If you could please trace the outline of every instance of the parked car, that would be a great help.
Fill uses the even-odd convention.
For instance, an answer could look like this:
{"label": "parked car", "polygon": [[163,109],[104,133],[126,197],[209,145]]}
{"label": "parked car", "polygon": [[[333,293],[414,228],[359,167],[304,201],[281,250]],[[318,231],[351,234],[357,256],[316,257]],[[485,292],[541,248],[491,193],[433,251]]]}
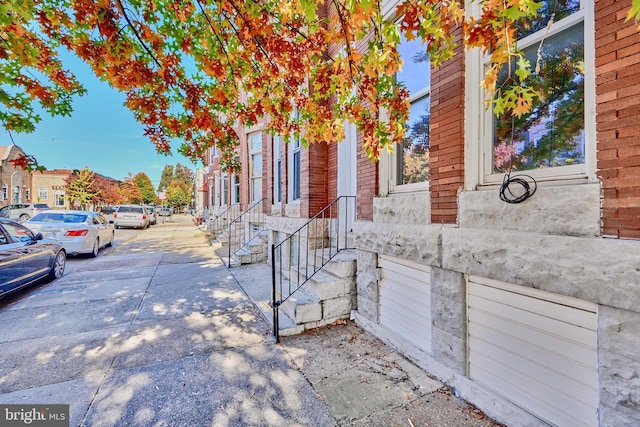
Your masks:
{"label": "parked car", "polygon": [[156,207],[151,205],[145,205],[146,208],[148,212],[150,221],[150,225],[156,225],[157,223],[157,218]]}
{"label": "parked car", "polygon": [[5,217],[23,222],[34,216],[34,215],[43,210],[50,209],[47,204],[37,203],[18,203],[8,205],[0,209],[0,217]]}
{"label": "parked car", "polygon": [[107,221],[113,221],[113,215],[117,209],[117,206],[105,206],[100,209],[100,212],[104,217]]}
{"label": "parked car", "polygon": [[149,215],[145,207],[141,205],[123,205],[118,207],[118,208],[114,214],[114,224],[116,229],[122,227],[131,227],[145,229],[149,227],[150,221]]}
{"label": "parked car", "polygon": [[162,207],[157,207],[157,214],[160,216],[171,216],[172,214],[172,208],[167,206],[160,206]]}
{"label": "parked car", "polygon": [[114,224],[108,222],[100,213],[87,211],[71,210],[48,210],[39,213],[25,223],[26,226],[37,232],[42,232],[44,237],[59,240],[63,245],[67,254],[77,255],[84,254],[93,257],[97,256],[100,248],[113,245],[114,236]]}
{"label": "parked car", "polygon": [[42,233],[36,233],[16,221],[2,217],[0,221],[0,298],[42,280],[55,280],[63,275],[66,263],[66,253],[62,244],[57,241],[43,238]]}

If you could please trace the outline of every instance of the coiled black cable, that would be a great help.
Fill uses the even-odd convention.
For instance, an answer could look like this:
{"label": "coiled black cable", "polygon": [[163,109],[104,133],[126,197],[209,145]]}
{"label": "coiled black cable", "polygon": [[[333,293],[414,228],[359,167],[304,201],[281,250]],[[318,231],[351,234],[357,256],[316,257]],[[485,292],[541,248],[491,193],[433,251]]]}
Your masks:
{"label": "coiled black cable", "polygon": [[[513,155],[510,155],[509,168],[503,179],[503,182],[499,190],[499,196],[502,201],[514,204],[523,202],[534,194],[537,189],[537,183],[533,177],[525,174],[517,174],[512,176],[511,173],[513,169]],[[511,131],[511,139],[510,143],[513,147],[514,141],[515,118],[512,114]],[[519,185],[523,188],[521,192],[514,193],[510,187],[513,183]],[[526,178],[532,181],[533,186],[532,188]]]}
{"label": "coiled black cable", "polygon": [[[504,177],[502,185],[500,186],[499,195],[501,200],[508,203],[520,203],[532,196],[537,191],[537,183],[533,177],[523,174],[511,175],[509,171]],[[520,185],[522,190],[515,193],[510,186],[515,184]],[[533,186],[531,186],[527,180],[527,178],[532,181]]]}

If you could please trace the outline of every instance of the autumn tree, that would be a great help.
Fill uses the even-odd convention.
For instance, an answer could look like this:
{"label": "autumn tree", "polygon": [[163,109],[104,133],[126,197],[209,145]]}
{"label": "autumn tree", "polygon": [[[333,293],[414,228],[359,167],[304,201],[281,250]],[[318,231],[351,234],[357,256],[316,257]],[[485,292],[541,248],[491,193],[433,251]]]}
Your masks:
{"label": "autumn tree", "polygon": [[142,203],[143,199],[142,193],[133,178],[132,174],[129,175],[120,185],[117,190],[120,196],[123,203],[138,204]]}
{"label": "autumn tree", "polygon": [[141,172],[133,176],[133,180],[139,189],[142,197],[142,202],[146,204],[153,203],[157,198],[153,185],[150,179],[146,173]]}
{"label": "autumn tree", "polygon": [[65,198],[71,202],[75,206],[76,202],[80,204],[80,209],[84,210],[88,209],[88,205],[93,202],[100,192],[94,188],[95,180],[94,173],[89,170],[88,166],[85,166],[85,168],[79,171],[75,171],[66,179]]}
{"label": "autumn tree", "polygon": [[[202,158],[207,149],[216,144],[221,153],[221,164],[231,171],[239,164],[234,154],[239,142],[233,126],[253,126],[259,119],[268,117],[267,131],[301,138],[303,143],[341,141],[344,136],[343,124],[348,121],[357,125],[362,134],[363,148],[372,160],[381,152],[403,142],[408,111],[408,90],[394,77],[402,64],[397,48],[401,38],[421,40],[434,67],[455,55],[458,30],[463,32],[462,42],[469,48],[478,47],[491,58],[482,82],[496,113],[519,117],[531,110],[539,92],[525,82],[531,74],[532,64],[518,48],[515,23],[524,17],[534,21],[543,3],[532,0],[477,0],[479,13],[465,15],[462,0],[401,0],[393,14],[382,10],[382,2],[370,1],[310,0],[220,1],[95,1],[7,0],[0,8],[0,119],[7,130],[31,131],[40,119],[33,103],[52,115],[69,115],[72,97],[84,93],[82,87],[60,61],[57,49],[66,48],[89,64],[95,75],[126,94],[126,103],[160,153],[171,153],[171,140],[182,141],[178,151],[193,159]],[[640,19],[640,0],[633,0],[628,19]],[[510,76],[496,85],[500,71],[507,70]]]}
{"label": "autumn tree", "polygon": [[97,205],[116,205],[123,202],[122,197],[118,192],[117,188],[120,182],[96,173],[94,176],[94,185],[91,187],[98,193],[93,202]]}

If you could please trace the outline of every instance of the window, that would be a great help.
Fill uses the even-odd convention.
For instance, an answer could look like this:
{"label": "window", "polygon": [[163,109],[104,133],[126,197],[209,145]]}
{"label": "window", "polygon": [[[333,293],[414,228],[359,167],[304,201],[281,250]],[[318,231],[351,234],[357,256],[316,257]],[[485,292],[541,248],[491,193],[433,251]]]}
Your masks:
{"label": "window", "polygon": [[8,196],[8,188],[6,184],[3,184],[2,187],[2,200],[7,200]]}
{"label": "window", "polygon": [[[301,166],[301,143],[299,135],[293,135],[288,145],[289,149],[288,187],[289,201],[300,200]],[[299,110],[295,109],[294,112],[294,119],[298,120],[300,116]]]}
{"label": "window", "polygon": [[56,207],[64,207],[65,205],[65,192],[62,190],[56,190],[55,194],[54,205]]}
{"label": "window", "polygon": [[429,177],[430,98],[430,63],[423,44],[418,40],[407,41],[403,36],[398,47],[400,55],[404,62],[403,68],[397,75],[397,79],[405,85],[410,95],[410,104],[409,116],[406,126],[405,138],[401,148],[396,148],[395,158],[391,170],[391,190],[427,188]]}
{"label": "window", "polygon": [[256,202],[262,200],[262,132],[254,133],[249,136],[250,166],[250,177],[251,199],[252,202]]}
{"label": "window", "polygon": [[273,151],[272,149],[273,157],[273,199],[274,203],[281,202],[282,193],[281,182],[282,176],[281,169],[282,165],[281,152],[281,137],[277,135],[273,137]]}
{"label": "window", "polygon": [[221,174],[221,201],[220,205],[225,207],[229,203],[228,198],[228,177],[226,172]]}
{"label": "window", "polygon": [[39,200],[48,200],[48,189],[43,187],[39,189]]}
{"label": "window", "polygon": [[231,203],[234,204],[239,204],[240,202],[240,179],[239,175],[235,174],[232,174],[232,178],[233,188],[231,196],[232,198]]}
{"label": "window", "polygon": [[[585,107],[595,103],[588,85],[594,68],[585,64],[593,64],[593,49],[585,49],[585,44],[592,46],[593,42],[585,39],[585,16],[592,16],[585,11],[590,1],[570,0],[553,1],[543,1],[535,19],[519,22],[517,35],[519,45],[534,69],[539,65],[538,71],[531,74],[525,83],[540,92],[541,96],[535,101],[531,112],[520,117],[511,117],[509,113],[497,117],[488,109],[485,114],[485,126],[490,136],[485,142],[489,155],[485,157],[484,167],[487,183],[501,182],[503,174],[510,171],[525,171],[535,178],[584,175],[586,170],[589,134],[593,134],[592,118],[586,116],[585,111],[594,109]],[[499,76],[498,87],[509,79],[506,69]],[[553,23],[547,32],[547,25],[553,16]]]}
{"label": "window", "polygon": [[25,190],[25,200],[29,201],[30,199],[30,190],[31,189],[27,188]]}

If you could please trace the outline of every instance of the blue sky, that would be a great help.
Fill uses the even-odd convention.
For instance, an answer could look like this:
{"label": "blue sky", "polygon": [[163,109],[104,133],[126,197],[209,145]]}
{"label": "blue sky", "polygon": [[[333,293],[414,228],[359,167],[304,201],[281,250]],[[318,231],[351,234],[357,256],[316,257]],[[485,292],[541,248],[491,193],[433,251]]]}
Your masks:
{"label": "blue sky", "polygon": [[[21,147],[26,153],[33,156],[48,169],[81,169],[88,165],[90,170],[122,181],[130,172],[134,174],[143,172],[147,174],[156,188],[165,165],[175,165],[179,163],[195,170],[196,166],[175,150],[173,156],[164,156],[157,153],[154,146],[144,135],[142,125],[135,121],[131,112],[123,106],[124,95],[97,79],[87,65],[67,54],[62,57],[66,67],[74,73],[89,92],[84,96],[75,98],[73,104],[73,112],[71,117],[51,117],[45,114],[41,115],[43,119],[36,127],[36,131],[30,134],[20,134],[12,133],[15,144]],[[7,135],[3,144],[8,146],[11,142]]]}

